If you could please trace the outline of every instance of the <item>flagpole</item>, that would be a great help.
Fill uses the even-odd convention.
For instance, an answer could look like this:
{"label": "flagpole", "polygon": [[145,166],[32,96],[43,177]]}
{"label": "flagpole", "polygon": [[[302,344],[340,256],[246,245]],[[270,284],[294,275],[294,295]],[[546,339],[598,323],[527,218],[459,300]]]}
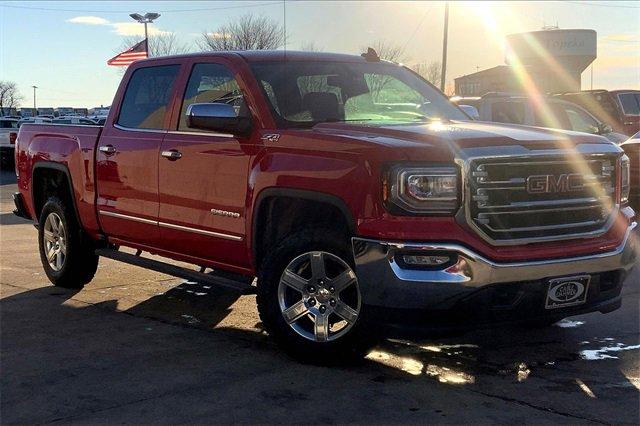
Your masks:
{"label": "flagpole", "polygon": [[145,38],[145,46],[147,57],[149,56],[149,46],[147,28],[147,21],[144,22]]}

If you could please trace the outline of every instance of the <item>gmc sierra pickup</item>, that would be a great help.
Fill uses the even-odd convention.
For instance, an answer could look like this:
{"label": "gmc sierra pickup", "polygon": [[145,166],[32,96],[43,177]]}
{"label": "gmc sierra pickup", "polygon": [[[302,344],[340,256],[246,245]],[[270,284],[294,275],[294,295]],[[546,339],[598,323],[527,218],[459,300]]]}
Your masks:
{"label": "gmc sierra pickup", "polygon": [[[24,125],[19,132],[15,153],[19,192],[15,194],[16,214],[32,219],[38,228],[41,259],[46,274],[56,286],[79,288],[93,279],[100,256],[257,295],[258,310],[266,330],[287,351],[300,359],[322,362],[363,355],[379,335],[411,334],[427,329],[511,322],[541,325],[584,312],[609,312],[619,307],[622,282],[635,262],[635,212],[628,206],[629,162],[622,150],[598,135],[473,121],[430,84],[405,67],[381,60],[371,52],[362,56],[314,53],[261,51],[211,53],[149,59],[131,64],[122,81],[104,126]],[[190,263],[201,269],[178,267],[171,260]],[[157,254],[167,261],[143,257],[142,253]],[[136,254],[121,250],[121,246],[136,249]]]}

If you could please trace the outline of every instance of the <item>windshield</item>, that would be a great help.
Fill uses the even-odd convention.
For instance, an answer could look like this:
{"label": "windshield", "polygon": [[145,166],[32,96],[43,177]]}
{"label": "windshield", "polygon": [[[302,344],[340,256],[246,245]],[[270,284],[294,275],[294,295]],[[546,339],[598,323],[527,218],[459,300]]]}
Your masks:
{"label": "windshield", "polygon": [[289,62],[264,62],[252,64],[252,70],[269,101],[274,116],[280,127],[309,127],[321,122],[368,122],[372,124],[384,124],[435,120],[469,120],[469,118],[436,89],[414,74],[403,67],[384,62],[366,63],[295,61]]}

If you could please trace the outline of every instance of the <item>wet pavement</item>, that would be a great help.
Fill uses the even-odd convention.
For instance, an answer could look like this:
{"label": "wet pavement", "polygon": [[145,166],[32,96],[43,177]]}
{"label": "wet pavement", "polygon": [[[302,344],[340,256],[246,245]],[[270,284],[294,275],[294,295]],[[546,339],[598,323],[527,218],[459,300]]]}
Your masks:
{"label": "wet pavement", "polygon": [[569,423],[640,424],[640,268],[625,283],[622,309],[606,315],[597,313],[570,318],[546,329],[500,328],[417,342],[385,341],[359,365],[336,369],[298,364],[280,352],[261,329],[253,296],[239,297],[214,288],[102,259],[95,280],[79,292],[51,287],[40,266],[34,226],[13,216],[10,195],[16,188],[11,173],[3,172],[0,196],[0,421],[4,424],[27,423],[314,423],[501,423],[514,424]]}

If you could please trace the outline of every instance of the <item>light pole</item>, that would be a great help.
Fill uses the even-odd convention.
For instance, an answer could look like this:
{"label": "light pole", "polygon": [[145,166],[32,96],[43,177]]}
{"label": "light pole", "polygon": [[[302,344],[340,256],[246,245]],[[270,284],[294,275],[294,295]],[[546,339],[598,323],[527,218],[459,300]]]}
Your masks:
{"label": "light pole", "polygon": [[32,86],[33,90],[33,115],[34,117],[37,116],[36,97],[36,90],[38,87],[34,85]]}
{"label": "light pole", "polygon": [[149,45],[147,28],[147,24],[151,23],[162,15],[158,14],[160,13],[155,13],[146,13],[144,16],[137,13],[130,14],[129,16],[138,22],[144,24],[145,38],[146,43],[146,48],[147,58],[149,55]]}

